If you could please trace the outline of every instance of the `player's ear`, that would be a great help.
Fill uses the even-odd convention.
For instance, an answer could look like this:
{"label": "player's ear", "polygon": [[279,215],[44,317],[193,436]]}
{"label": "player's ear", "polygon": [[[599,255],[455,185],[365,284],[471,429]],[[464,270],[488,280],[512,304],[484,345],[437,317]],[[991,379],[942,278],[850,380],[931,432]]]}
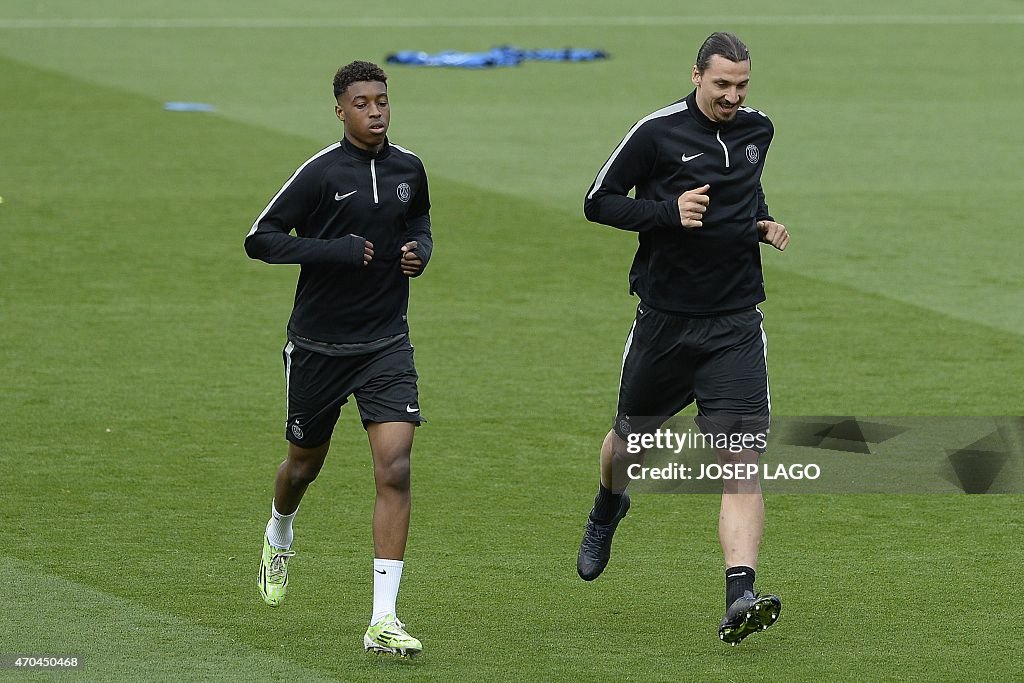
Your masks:
{"label": "player's ear", "polygon": [[700,86],[700,77],[701,75],[695,64],[692,69],[691,80],[694,86]]}
{"label": "player's ear", "polygon": [[344,112],[340,104],[336,104],[336,115],[339,120],[344,123]]}

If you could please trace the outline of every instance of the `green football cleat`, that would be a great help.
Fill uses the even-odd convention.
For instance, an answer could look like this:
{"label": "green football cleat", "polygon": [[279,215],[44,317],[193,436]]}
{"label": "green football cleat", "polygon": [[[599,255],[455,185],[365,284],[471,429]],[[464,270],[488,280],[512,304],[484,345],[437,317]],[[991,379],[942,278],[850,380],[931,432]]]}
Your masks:
{"label": "green football cleat", "polygon": [[379,653],[394,654],[404,658],[419,654],[423,649],[420,641],[410,635],[405,631],[404,626],[393,614],[389,614],[368,627],[363,639],[364,650]]}
{"label": "green football cleat", "polygon": [[743,595],[735,600],[729,608],[719,627],[719,636],[722,641],[734,646],[750,635],[759,631],[765,630],[776,622],[781,611],[781,601],[776,595],[755,595],[750,591],[745,591]]}
{"label": "green football cleat", "polygon": [[294,551],[273,546],[265,535],[262,555],[257,583],[263,600],[268,605],[274,607],[279,606],[285,597],[288,582],[287,563],[290,558],[295,555]]}

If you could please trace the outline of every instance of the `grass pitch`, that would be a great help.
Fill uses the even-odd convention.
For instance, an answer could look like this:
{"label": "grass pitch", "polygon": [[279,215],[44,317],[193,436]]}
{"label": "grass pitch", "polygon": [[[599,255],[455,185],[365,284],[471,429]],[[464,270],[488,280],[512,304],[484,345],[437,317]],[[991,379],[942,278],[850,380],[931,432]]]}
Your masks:
{"label": "grass pitch", "polygon": [[[475,3],[470,9],[449,0],[431,4],[396,2],[372,10],[310,1],[286,12],[275,3],[9,3],[0,10],[0,367],[5,580],[2,653],[79,653],[91,680],[480,680],[992,680],[1012,675],[1024,638],[1004,616],[1021,560],[1020,496],[771,496],[758,584],[785,599],[780,623],[736,648],[723,647],[714,635],[723,607],[716,496],[639,496],[617,535],[614,560],[601,580],[586,585],[575,576],[574,557],[597,477],[596,453],[613,411],[618,368],[633,305],[625,290],[634,237],[585,222],[580,203],[598,168],[633,120],[685,94],[692,51],[713,29],[735,30],[755,54],[750,105],[770,113],[778,131],[763,181],[772,210],[794,234],[789,251],[764,254],[773,403],[779,415],[994,415],[1019,413],[1024,346],[1018,215],[1021,91],[1004,87],[1024,32],[1019,3],[985,0],[965,14],[957,2],[880,3],[824,10],[800,3],[739,3],[707,17],[669,2],[622,3]],[[427,426],[416,435],[413,524],[399,609],[426,652],[413,664],[364,657],[359,641],[370,610],[372,472],[362,429],[344,414],[327,467],[301,506],[288,600],[278,611],[263,607],[253,582],[274,469],[283,455],[281,347],[297,271],[249,262],[240,245],[253,218],[297,165],[339,135],[328,86],[337,65],[402,49],[484,49],[500,44],[605,48],[614,58],[594,65],[532,64],[487,73],[390,67],[394,140],[423,157],[430,177],[437,251],[426,276],[414,283],[411,316]],[[169,100],[209,101],[216,114],[165,113]]]}

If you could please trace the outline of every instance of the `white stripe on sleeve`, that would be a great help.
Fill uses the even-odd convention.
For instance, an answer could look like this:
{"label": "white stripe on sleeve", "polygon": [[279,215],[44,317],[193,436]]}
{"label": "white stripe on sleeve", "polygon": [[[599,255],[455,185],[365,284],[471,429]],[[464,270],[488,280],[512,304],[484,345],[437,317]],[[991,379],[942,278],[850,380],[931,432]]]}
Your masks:
{"label": "white stripe on sleeve", "polygon": [[320,157],[340,147],[341,143],[337,142],[320,151],[302,164],[285,183],[255,220],[247,236],[250,236],[256,232],[258,224],[266,215],[274,203],[281,195],[294,181],[306,166]]}
{"label": "white stripe on sleeve", "polygon": [[687,103],[683,101],[665,107],[650,114],[636,123],[629,131],[614,151],[601,169],[590,192],[588,193],[587,198],[591,199],[601,187],[610,168],[629,140],[645,123],[654,119],[667,116],[687,110]]}

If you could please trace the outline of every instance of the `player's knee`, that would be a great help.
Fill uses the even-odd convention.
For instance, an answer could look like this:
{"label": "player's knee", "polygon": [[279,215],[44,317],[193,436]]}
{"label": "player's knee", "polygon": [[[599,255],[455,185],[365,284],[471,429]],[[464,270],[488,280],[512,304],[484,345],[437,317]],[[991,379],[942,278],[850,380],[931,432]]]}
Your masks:
{"label": "player's knee", "polygon": [[760,477],[758,471],[758,463],[761,454],[757,450],[745,449],[719,449],[718,454],[719,464],[731,475],[723,477],[723,494],[747,494],[760,492]]}
{"label": "player's knee", "polygon": [[314,482],[323,466],[323,460],[318,461],[312,461],[292,462],[288,470],[289,482],[293,487],[306,486]]}
{"label": "player's knee", "polygon": [[378,489],[390,489],[404,491],[410,489],[411,465],[409,453],[401,453],[377,463],[375,467],[375,481]]}
{"label": "player's knee", "polygon": [[633,462],[638,460],[643,454],[645,450],[636,446],[632,446],[624,440],[614,431],[609,431],[606,437],[604,447],[609,450],[613,458],[617,461]]}
{"label": "player's knee", "polygon": [[290,486],[295,487],[309,486],[316,479],[324,464],[329,448],[329,442],[315,448],[305,448],[290,444],[284,470]]}
{"label": "player's knee", "polygon": [[738,465],[757,464],[761,455],[758,451],[749,449],[721,449],[717,452],[720,465]]}
{"label": "player's knee", "polygon": [[610,452],[613,457],[621,457],[625,452],[625,442],[613,431],[609,431],[606,436],[604,441],[603,448]]}

